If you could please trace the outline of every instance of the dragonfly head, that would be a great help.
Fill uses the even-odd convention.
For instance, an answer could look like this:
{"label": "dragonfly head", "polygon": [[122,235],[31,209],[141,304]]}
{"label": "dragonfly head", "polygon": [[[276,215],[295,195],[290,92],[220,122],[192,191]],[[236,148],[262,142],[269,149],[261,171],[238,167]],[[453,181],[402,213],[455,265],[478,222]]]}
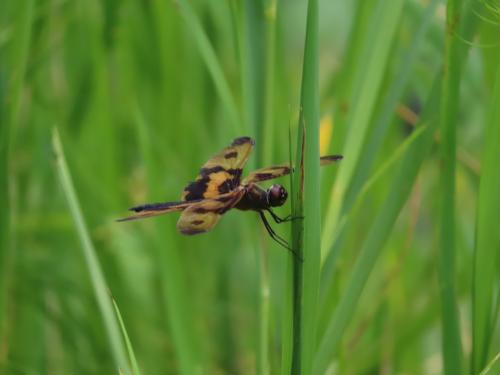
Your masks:
{"label": "dragonfly head", "polygon": [[288,194],[284,187],[280,185],[277,184],[273,184],[267,191],[267,199],[271,207],[281,206],[286,202]]}

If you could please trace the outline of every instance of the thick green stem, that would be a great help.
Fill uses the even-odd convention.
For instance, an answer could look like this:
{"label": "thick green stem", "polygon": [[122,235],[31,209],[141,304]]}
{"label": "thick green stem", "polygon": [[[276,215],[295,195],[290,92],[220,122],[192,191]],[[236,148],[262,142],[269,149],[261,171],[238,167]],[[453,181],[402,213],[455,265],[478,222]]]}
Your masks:
{"label": "thick green stem", "polygon": [[460,42],[457,36],[460,17],[461,1],[457,0],[449,0],[447,8],[447,22],[445,42],[445,61],[442,91],[441,124],[441,196],[440,219],[440,259],[438,272],[441,292],[442,314],[442,337],[444,373],[458,375],[462,373],[462,360],[463,356],[461,346],[459,320],[459,316],[455,294],[455,211],[456,129],[459,107],[459,93],[462,61],[460,53]]}
{"label": "thick green stem", "polygon": [[312,370],[312,363],[316,345],[316,322],[319,282],[320,260],[320,225],[319,162],[319,76],[318,15],[318,0],[308,0],[305,48],[303,67],[301,99],[301,111],[297,142],[297,171],[294,181],[294,191],[298,193],[294,207],[294,216],[304,216],[304,220],[295,220],[293,227],[293,249],[297,253],[294,265],[294,309],[293,332],[294,332],[292,370],[293,374],[309,374]]}

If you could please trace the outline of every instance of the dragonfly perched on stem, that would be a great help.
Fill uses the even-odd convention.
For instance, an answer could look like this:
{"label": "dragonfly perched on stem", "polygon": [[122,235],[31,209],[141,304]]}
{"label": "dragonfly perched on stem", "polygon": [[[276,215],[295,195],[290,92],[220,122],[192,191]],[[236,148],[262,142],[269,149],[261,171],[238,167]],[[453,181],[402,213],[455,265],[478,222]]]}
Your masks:
{"label": "dragonfly perched on stem", "polygon": [[[231,144],[206,162],[202,167],[196,179],[185,187],[180,201],[146,204],[133,207],[128,210],[135,212],[130,216],[117,221],[126,221],[161,215],[171,212],[178,211],[183,211],[177,223],[177,230],[186,235],[193,235],[209,231],[217,224],[222,215],[232,208],[255,211],[259,213],[261,219],[269,235],[282,246],[293,252],[286,240],[281,237],[275,232],[267,219],[265,212],[269,213],[273,220],[278,224],[296,219],[290,215],[284,218],[279,217],[271,208],[281,206],[287,201],[288,193],[282,185],[274,184],[266,190],[260,187],[258,183],[290,174],[291,168],[289,164],[277,165],[252,171],[247,177],[241,179],[243,168],[247,161],[255,143],[251,137],[240,137],[233,140]],[[319,158],[322,166],[342,159],[342,155],[330,155]]]}

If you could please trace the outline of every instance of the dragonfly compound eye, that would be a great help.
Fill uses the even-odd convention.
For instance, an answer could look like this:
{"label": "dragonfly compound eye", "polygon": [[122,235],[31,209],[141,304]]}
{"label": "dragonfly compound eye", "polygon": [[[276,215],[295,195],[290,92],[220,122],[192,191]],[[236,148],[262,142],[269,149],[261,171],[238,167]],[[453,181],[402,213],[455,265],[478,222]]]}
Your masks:
{"label": "dragonfly compound eye", "polygon": [[283,205],[286,201],[287,197],[287,192],[283,186],[277,184],[273,184],[268,190],[268,196],[270,205],[274,207],[275,206],[279,206]]}

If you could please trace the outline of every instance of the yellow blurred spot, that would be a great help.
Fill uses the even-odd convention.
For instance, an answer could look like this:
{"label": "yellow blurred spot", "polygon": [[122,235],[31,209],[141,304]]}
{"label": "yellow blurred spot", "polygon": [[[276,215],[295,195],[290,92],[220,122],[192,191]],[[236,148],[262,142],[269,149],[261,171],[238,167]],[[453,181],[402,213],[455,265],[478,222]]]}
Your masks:
{"label": "yellow blurred spot", "polygon": [[328,150],[330,143],[332,133],[333,125],[333,120],[331,115],[324,115],[320,122],[320,155],[328,154]]}
{"label": "yellow blurred spot", "polygon": [[267,8],[265,11],[265,15],[268,21],[275,21],[276,19],[276,10],[277,4],[276,6],[276,1],[273,1]]}

